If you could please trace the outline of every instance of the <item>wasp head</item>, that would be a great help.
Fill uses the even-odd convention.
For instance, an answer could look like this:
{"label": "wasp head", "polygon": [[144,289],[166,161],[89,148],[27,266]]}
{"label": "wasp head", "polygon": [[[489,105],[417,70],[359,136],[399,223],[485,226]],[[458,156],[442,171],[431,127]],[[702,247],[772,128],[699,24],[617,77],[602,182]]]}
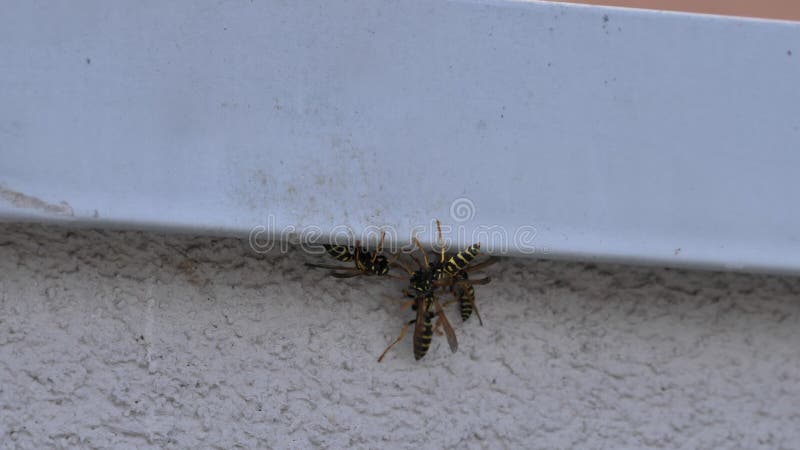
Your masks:
{"label": "wasp head", "polygon": [[371,272],[377,275],[384,275],[388,274],[389,270],[389,263],[387,259],[384,255],[378,255],[375,259],[374,263],[372,263]]}

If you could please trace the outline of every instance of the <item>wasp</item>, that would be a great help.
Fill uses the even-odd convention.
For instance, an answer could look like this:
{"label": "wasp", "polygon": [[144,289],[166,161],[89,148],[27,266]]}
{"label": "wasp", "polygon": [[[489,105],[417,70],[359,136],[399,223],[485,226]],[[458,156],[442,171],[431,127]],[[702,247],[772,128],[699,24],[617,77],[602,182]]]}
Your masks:
{"label": "wasp", "polygon": [[306,263],[305,266],[318,268],[331,269],[331,275],[337,278],[348,278],[363,275],[377,275],[379,276],[388,275],[391,263],[387,257],[381,254],[385,237],[385,232],[382,232],[379,244],[374,254],[361,247],[360,241],[356,241],[355,247],[351,247],[339,245],[323,245],[328,254],[338,261],[345,262],[354,262],[353,267]]}
{"label": "wasp", "polygon": [[[495,263],[497,259],[491,258],[482,263],[457,272],[456,276],[451,279],[450,291],[455,298],[445,303],[445,307],[449,306],[453,301],[458,301],[460,314],[462,321],[468,320],[472,313],[475,313],[480,325],[484,325],[475,301],[475,294],[474,285],[479,284],[487,284],[489,279],[473,280],[469,280],[468,271],[480,269]],[[468,283],[463,282],[468,281]]]}
{"label": "wasp", "polygon": [[[430,346],[433,335],[439,328],[443,328],[452,352],[456,352],[458,347],[457,339],[454,331],[445,314],[442,306],[436,297],[436,288],[457,285],[462,288],[476,284],[487,284],[491,279],[470,280],[466,278],[456,280],[448,274],[446,268],[450,261],[445,261],[444,249],[441,250],[439,261],[430,262],[418,239],[413,237],[413,242],[422,255],[424,264],[412,256],[420,268],[413,272],[401,264],[397,264],[411,275],[409,289],[405,290],[406,296],[414,299],[408,302],[416,312],[416,317],[404,325],[398,337],[384,351],[377,360],[381,362],[390,349],[402,340],[407,332],[409,327],[414,324],[413,344],[415,359],[418,360],[425,356]],[[461,270],[468,264],[453,263]],[[478,244],[471,246],[468,250],[473,251],[474,247],[480,248]],[[441,230],[439,226],[439,236],[441,240]],[[433,321],[434,316],[437,320],[434,325]],[[474,253],[469,259],[474,259]]]}
{"label": "wasp", "polygon": [[413,346],[415,359],[419,360],[425,356],[431,344],[434,331],[433,317],[437,318],[436,327],[443,326],[451,351],[456,353],[458,346],[457,339],[454,331],[446,317],[442,307],[435,295],[437,275],[441,268],[436,264],[431,265],[418,240],[414,237],[415,246],[420,249],[426,264],[413,272],[407,269],[405,270],[411,274],[409,288],[405,292],[407,297],[414,298],[408,303],[416,313],[416,317],[404,325],[399,335],[384,351],[377,360],[381,362],[390,349],[402,340],[410,327],[414,323]]}
{"label": "wasp", "polygon": [[451,257],[445,263],[445,252],[441,229],[441,223],[437,220],[438,239],[441,245],[440,258],[441,270],[438,275],[438,280],[449,280],[449,285],[445,285],[444,289],[448,287],[455,298],[445,303],[445,308],[455,301],[459,301],[459,308],[462,321],[468,320],[474,310],[481,326],[483,325],[475,300],[475,291],[473,286],[477,284],[486,284],[491,280],[487,278],[476,280],[469,280],[468,272],[485,268],[497,262],[497,258],[490,258],[481,263],[470,266],[471,262],[477,257],[480,247],[480,242],[473,245]]}

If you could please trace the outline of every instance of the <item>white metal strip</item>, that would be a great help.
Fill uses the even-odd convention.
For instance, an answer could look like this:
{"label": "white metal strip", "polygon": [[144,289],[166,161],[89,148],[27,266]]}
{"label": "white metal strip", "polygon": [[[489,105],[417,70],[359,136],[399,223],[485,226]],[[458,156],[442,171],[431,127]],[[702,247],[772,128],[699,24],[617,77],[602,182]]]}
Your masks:
{"label": "white metal strip", "polygon": [[9,220],[41,220],[242,235],[263,224],[270,233],[316,225],[325,235],[339,224],[359,231],[370,225],[392,225],[403,241],[411,228],[437,217],[458,228],[468,242],[485,226],[497,227],[484,246],[513,253],[779,272],[800,272],[800,212],[795,205],[800,185],[800,24],[532,2],[478,1],[386,1],[382,0],[273,2],[156,1],[131,3],[87,1],[56,3],[6,0],[0,20],[0,217]]}

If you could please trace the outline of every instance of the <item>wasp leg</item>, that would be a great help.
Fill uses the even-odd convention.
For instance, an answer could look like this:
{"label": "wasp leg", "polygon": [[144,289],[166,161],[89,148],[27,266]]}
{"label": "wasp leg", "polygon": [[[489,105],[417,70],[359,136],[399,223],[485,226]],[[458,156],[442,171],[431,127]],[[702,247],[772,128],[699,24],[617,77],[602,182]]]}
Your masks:
{"label": "wasp leg", "polygon": [[408,252],[408,255],[417,266],[418,268],[422,269],[426,268],[422,265],[422,263],[413,253],[414,249],[413,248],[409,254]]}
{"label": "wasp leg", "polygon": [[354,267],[348,267],[332,265],[322,264],[304,263],[308,267],[319,268],[336,270],[345,271],[355,271],[359,270]]}
{"label": "wasp leg", "polygon": [[401,253],[399,253],[395,255],[388,261],[389,266],[395,265],[403,269],[408,275],[412,275],[413,273],[406,265],[399,260]]}
{"label": "wasp leg", "polygon": [[423,247],[420,242],[415,235],[412,239],[416,246],[420,251],[423,257],[425,264],[423,268],[427,269],[428,268],[430,267],[429,261],[426,253]]}
{"label": "wasp leg", "polygon": [[407,332],[410,325],[416,322],[416,320],[411,320],[404,325],[399,335],[396,340],[391,343],[378,358],[378,362],[380,363],[391,348],[401,341]]}
{"label": "wasp leg", "polygon": [[347,273],[344,273],[332,271],[333,272],[330,272],[331,276],[332,276],[336,278],[350,278],[362,275],[364,275],[364,273],[360,271],[351,272]]}
{"label": "wasp leg", "polygon": [[471,297],[469,300],[476,315],[479,321],[479,326],[483,326],[482,318],[481,317],[479,311],[475,302],[474,297]]}
{"label": "wasp leg", "polygon": [[[410,307],[414,304],[415,300],[416,299],[409,299],[411,300],[402,299],[407,301],[404,301],[400,308],[401,311],[406,309]],[[388,300],[393,301],[400,300],[387,296],[389,295],[384,295],[384,298]]]}
{"label": "wasp leg", "polygon": [[371,262],[374,264],[378,256],[382,251],[384,243],[385,236],[386,232],[382,230],[381,238],[379,243]]}

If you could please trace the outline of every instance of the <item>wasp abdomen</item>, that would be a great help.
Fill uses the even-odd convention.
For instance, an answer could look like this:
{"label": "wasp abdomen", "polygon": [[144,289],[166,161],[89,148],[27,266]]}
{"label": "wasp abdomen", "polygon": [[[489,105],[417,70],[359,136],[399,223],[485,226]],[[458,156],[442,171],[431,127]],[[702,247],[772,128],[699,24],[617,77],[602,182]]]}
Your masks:
{"label": "wasp abdomen", "polygon": [[449,276],[453,276],[468,266],[471,261],[478,255],[480,247],[480,242],[472,245],[463,251],[450,258],[444,265],[444,270]]}
{"label": "wasp abdomen", "polygon": [[329,254],[331,256],[337,260],[344,262],[350,262],[353,258],[353,254],[349,248],[345,246],[335,245],[324,245],[324,247]]}
{"label": "wasp abdomen", "polygon": [[473,305],[475,294],[473,286],[469,285],[462,288],[461,294],[459,297],[459,304],[461,317],[463,321],[466,321],[471,315],[473,311]]}
{"label": "wasp abdomen", "polygon": [[427,314],[423,324],[423,329],[421,334],[418,339],[415,340],[413,347],[415,359],[419,360],[425,356],[431,345],[433,333],[432,328],[431,314]]}

